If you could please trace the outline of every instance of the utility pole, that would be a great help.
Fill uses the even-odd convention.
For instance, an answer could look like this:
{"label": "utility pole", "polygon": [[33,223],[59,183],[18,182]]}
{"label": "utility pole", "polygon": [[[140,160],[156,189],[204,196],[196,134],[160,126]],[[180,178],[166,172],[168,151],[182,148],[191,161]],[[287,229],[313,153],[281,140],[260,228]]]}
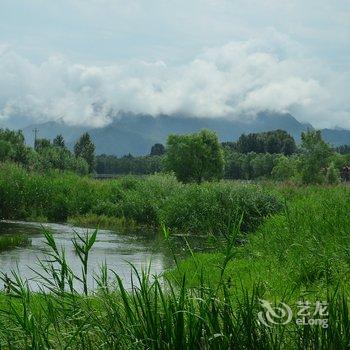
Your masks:
{"label": "utility pole", "polygon": [[34,149],[36,149],[37,143],[37,135],[39,131],[37,128],[34,128],[33,132],[34,134]]}

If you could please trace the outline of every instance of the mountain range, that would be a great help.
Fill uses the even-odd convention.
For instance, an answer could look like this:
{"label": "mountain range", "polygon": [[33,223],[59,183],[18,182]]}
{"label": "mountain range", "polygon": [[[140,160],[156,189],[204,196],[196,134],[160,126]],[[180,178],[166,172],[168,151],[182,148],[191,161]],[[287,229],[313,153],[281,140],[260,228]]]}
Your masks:
{"label": "mountain range", "polygon": [[[67,144],[71,148],[82,133],[88,131],[95,145],[97,154],[108,154],[120,156],[125,154],[142,155],[148,154],[152,145],[156,143],[165,143],[169,133],[182,134],[195,132],[205,128],[215,131],[222,142],[237,140],[242,133],[261,132],[279,129],[287,130],[299,143],[301,132],[314,128],[311,124],[301,123],[290,114],[266,111],[258,113],[254,119],[240,118],[210,118],[188,117],[177,115],[160,115],[156,117],[144,114],[136,114],[128,112],[119,112],[108,126],[97,128],[92,128],[68,125],[61,121],[54,121],[38,124],[33,124],[23,128],[24,135],[28,144],[32,146],[34,139],[33,129],[38,129],[38,138],[47,138],[52,139],[58,134],[63,134]],[[350,144],[350,130],[336,129],[323,129],[322,133],[325,140],[334,146],[345,144]]]}

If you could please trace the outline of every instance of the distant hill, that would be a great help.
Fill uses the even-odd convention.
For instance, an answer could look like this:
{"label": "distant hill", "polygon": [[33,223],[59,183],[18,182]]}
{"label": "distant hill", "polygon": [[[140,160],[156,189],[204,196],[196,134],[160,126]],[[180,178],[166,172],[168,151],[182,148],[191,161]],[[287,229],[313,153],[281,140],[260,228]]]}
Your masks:
{"label": "distant hill", "polygon": [[322,137],[329,143],[334,146],[346,145],[350,145],[350,130],[338,129],[323,129],[322,132]]}
{"label": "distant hill", "polygon": [[[149,115],[119,112],[114,118],[112,123],[102,128],[91,129],[82,127],[70,126],[60,121],[31,125],[23,129],[24,134],[28,144],[33,144],[33,128],[39,129],[39,137],[52,138],[61,133],[69,146],[73,147],[76,140],[83,132],[88,130],[96,146],[96,154],[112,154],[120,156],[126,154],[141,155],[148,154],[152,145],[157,142],[165,143],[168,135],[172,133],[181,134],[195,132],[205,128],[211,129],[217,133],[221,141],[236,141],[242,133],[261,132],[279,129],[286,130],[299,142],[301,132],[313,127],[312,125],[298,122],[291,114],[264,112],[258,113],[255,119],[248,122],[244,116],[240,119],[218,118],[199,118],[193,117],[160,115],[156,117]],[[324,129],[323,134],[326,141],[336,146],[342,144],[350,144],[350,130],[336,130]]]}

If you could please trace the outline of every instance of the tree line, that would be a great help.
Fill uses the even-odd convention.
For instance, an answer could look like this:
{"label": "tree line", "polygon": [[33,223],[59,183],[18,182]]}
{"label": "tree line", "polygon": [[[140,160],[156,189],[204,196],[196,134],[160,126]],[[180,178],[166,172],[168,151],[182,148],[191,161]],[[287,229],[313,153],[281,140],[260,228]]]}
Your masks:
{"label": "tree line", "polygon": [[15,131],[7,129],[0,129],[0,162],[4,162],[8,161],[18,163],[22,165],[29,170],[42,171],[46,171],[55,169],[65,171],[71,171],[83,175],[90,173],[94,170],[95,164],[95,147],[88,133],[83,134],[77,141],[72,152],[67,148],[62,135],[58,135],[52,141],[44,138],[35,140],[34,148],[28,147],[25,143],[25,139],[21,131]]}
{"label": "tree line", "polygon": [[167,171],[173,171],[181,182],[200,182],[224,178],[250,180],[260,179],[287,180],[293,179],[303,183],[335,183],[341,180],[350,180],[350,146],[343,146],[333,149],[322,139],[320,131],[312,130],[302,133],[301,138],[301,144],[297,146],[293,137],[285,131],[281,130],[259,133],[244,134],[235,142],[228,142],[220,143],[215,133],[208,130],[186,135],[169,135],[166,146],[159,143],[153,145],[148,155],[135,157],[130,154],[120,157],[109,155],[95,155],[95,147],[88,133],[84,133],[77,141],[72,152],[66,145],[61,134],[52,140],[44,139],[35,140],[34,149],[26,146],[23,134],[19,131],[15,131],[0,129],[0,161],[10,161],[22,164],[27,168],[38,171],[46,171],[52,169],[75,172],[83,175],[94,172],[101,174],[129,174],[144,175]]}
{"label": "tree line", "polygon": [[301,143],[298,147],[293,137],[285,131],[281,130],[259,133],[244,134],[235,142],[225,142],[220,144],[215,133],[203,129],[201,132],[187,135],[169,135],[166,146],[159,144],[153,146],[149,155],[141,157],[135,157],[129,155],[121,157],[102,155],[96,157],[96,169],[98,173],[123,174],[148,174],[165,171],[174,171],[180,181],[187,182],[193,181],[198,182],[223,178],[247,180],[270,179],[282,181],[289,180],[294,180],[304,183],[335,183],[341,180],[350,180],[350,146],[343,146],[333,149],[322,139],[320,131],[312,130],[303,133],[301,137]]}
{"label": "tree line", "polygon": [[282,154],[287,155],[291,155],[297,151],[297,147],[294,138],[284,130],[277,130],[273,131],[257,133],[242,134],[237,142],[227,142],[223,143],[223,147],[228,147],[240,153],[246,154],[251,152],[258,153]]}
{"label": "tree line", "polygon": [[242,135],[236,143],[226,143],[220,145],[215,133],[204,129],[200,133],[189,135],[170,135],[167,142],[165,162],[167,169],[173,170],[180,181],[187,182],[194,181],[198,182],[215,180],[222,178],[251,180],[256,179],[292,180],[303,184],[335,184],[343,180],[350,181],[350,155],[345,151],[346,147],[342,147],[342,155],[324,141],[319,130],[309,130],[301,134],[301,143],[299,148],[290,134],[280,130],[257,134]]}

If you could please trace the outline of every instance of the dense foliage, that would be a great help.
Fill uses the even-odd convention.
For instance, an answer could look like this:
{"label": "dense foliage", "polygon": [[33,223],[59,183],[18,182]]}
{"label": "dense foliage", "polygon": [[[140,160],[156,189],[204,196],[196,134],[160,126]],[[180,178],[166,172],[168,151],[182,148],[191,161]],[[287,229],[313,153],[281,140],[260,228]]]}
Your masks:
{"label": "dense foliage", "polygon": [[[331,287],[349,286],[350,262],[349,250],[350,240],[348,225],[348,214],[350,210],[350,189],[346,186],[318,186],[298,187],[294,185],[284,185],[268,184],[269,189],[275,191],[285,198],[286,210],[271,217],[262,224],[254,234],[249,236],[247,242],[243,247],[235,248],[235,259],[231,261],[227,267],[227,277],[240,276],[242,284],[250,288],[259,280],[264,283],[264,291],[270,297],[281,296],[287,290],[292,290],[297,294],[306,290],[316,294],[325,293]],[[203,268],[204,277],[209,284],[214,284],[220,279],[221,273],[220,269],[214,266],[220,266],[220,261],[225,258],[221,254],[197,253],[193,259],[189,258],[181,264],[178,274]],[[201,283],[199,274],[193,274],[188,282],[193,286]]]}
{"label": "dense foliage", "polygon": [[287,133],[280,130],[265,133],[242,135],[237,143],[226,142],[220,145],[214,133],[204,130],[200,133],[188,135],[170,135],[167,149],[161,144],[156,144],[152,147],[150,155],[135,157],[130,154],[122,157],[107,155],[94,156],[94,146],[88,134],[85,134],[76,142],[74,155],[66,146],[62,135],[58,135],[52,142],[46,139],[36,139],[34,150],[25,145],[22,133],[8,130],[0,130],[0,162],[9,161],[21,164],[28,169],[44,172],[54,169],[74,172],[83,175],[95,170],[98,174],[126,174],[145,175],[164,172],[171,170],[176,174],[178,179],[185,182],[198,182],[222,178],[247,180],[268,179],[283,181],[290,180],[301,183],[337,183],[341,180],[350,182],[350,155],[347,151],[348,147],[344,146],[334,149],[324,142],[319,131],[311,130],[302,134],[300,147],[296,148],[293,138]]}
{"label": "dense foliage", "polygon": [[[43,259],[36,280],[41,288],[39,293],[33,293],[18,274],[0,276],[4,285],[0,298],[0,348],[137,349],[347,349],[350,341],[349,301],[350,247],[349,222],[350,188],[339,184],[341,179],[350,181],[350,161],[349,148],[345,146],[335,150],[323,141],[319,131],[311,130],[302,134],[301,145],[297,148],[291,136],[280,130],[265,133],[242,135],[238,142],[220,145],[215,134],[205,130],[197,134],[169,137],[166,150],[161,144],[154,144],[148,157],[125,156],[120,158],[103,155],[95,158],[93,144],[88,134],[84,134],[75,145],[73,155],[67,148],[62,136],[58,135],[54,140],[36,139],[34,149],[27,147],[21,132],[0,130],[0,219],[13,219],[87,223],[91,224],[148,226],[162,230],[171,251],[172,234],[203,234],[214,243],[215,251],[210,253],[193,253],[185,237],[183,246],[189,248],[188,258],[179,262],[175,254],[176,267],[159,277],[135,271],[131,289],[126,289],[116,271],[110,274],[107,266],[101,266],[101,275],[94,278],[98,289],[92,292],[88,287],[88,256],[99,233],[72,236],[72,245],[82,265],[81,274],[77,275],[71,270],[65,256],[49,232],[45,232],[48,259]],[[282,301],[294,306],[300,300],[327,300],[329,328],[318,325],[299,325],[294,318],[287,324],[265,327],[257,316],[262,310],[259,299]],[[114,180],[98,181],[83,175],[93,171],[95,167],[99,173],[120,173],[149,174],[171,170],[174,174],[159,174],[141,177],[125,176]],[[18,234],[0,236],[0,250],[25,246],[31,243],[28,236]],[[223,174],[228,179],[271,179],[284,182],[263,182],[258,186],[245,181],[219,181]]]}
{"label": "dense foliage", "polygon": [[222,183],[190,184],[186,185],[179,183],[173,176],[155,175],[144,178],[126,177],[115,180],[105,181],[100,181],[74,175],[54,172],[45,175],[29,172],[22,168],[11,164],[2,164],[0,168],[0,217],[4,219],[39,219],[60,222],[66,221],[69,217],[87,215],[101,215],[133,222],[137,224],[160,226],[164,224],[171,229],[203,234],[225,232],[242,220],[241,226],[243,230],[248,231],[252,230],[267,216],[280,210],[282,204],[274,195],[262,190],[257,186],[220,182]]}
{"label": "dense foliage", "polygon": [[11,161],[27,165],[30,163],[31,153],[30,148],[26,147],[24,137],[21,131],[13,131],[6,129],[0,129],[0,161]]}
{"label": "dense foliage", "polygon": [[99,174],[127,174],[144,175],[153,174],[164,170],[163,160],[163,156],[145,156],[135,157],[130,154],[119,158],[115,156],[106,154],[96,156],[96,172]]}
{"label": "dense foliage", "polygon": [[[312,130],[303,133],[301,145],[297,149],[294,139],[287,133],[281,130],[255,134],[242,135],[238,142],[226,142],[222,144],[224,164],[223,177],[227,179],[240,179],[245,180],[268,179],[283,181],[291,180],[300,183],[337,183],[341,180],[350,182],[350,155],[346,150],[346,146],[333,149],[322,140],[320,132]],[[152,156],[134,157],[130,154],[120,158],[105,155],[97,156],[96,161],[96,169],[98,173],[107,174],[149,174],[173,170],[181,181],[187,181],[199,182],[201,177],[207,179],[221,177],[222,161],[220,147],[215,143],[214,160],[209,158],[207,150],[197,146],[202,142],[197,134],[179,136],[170,135],[168,142],[171,148],[166,149],[163,156],[163,146],[159,144],[153,146],[151,154],[162,154]],[[205,174],[204,168],[213,175]]]}
{"label": "dense foliage", "polygon": [[201,132],[187,135],[169,135],[167,142],[167,149],[165,161],[167,169],[173,171],[179,181],[186,182],[194,182],[201,183],[202,181],[217,180],[221,178],[223,174],[224,160],[222,148],[215,133],[208,130],[202,130]]}
{"label": "dense foliage", "polygon": [[46,139],[36,139],[34,149],[26,146],[24,137],[21,131],[13,131],[0,129],[0,162],[4,162],[9,161],[20,164],[29,169],[43,172],[55,169],[65,171],[67,170],[75,172],[82,175],[87,174],[89,170],[87,162],[83,158],[74,156],[65,146],[63,138],[60,134],[53,141],[53,143]]}
{"label": "dense foliage", "polygon": [[301,161],[301,168],[300,166],[302,181],[305,183],[320,183],[324,182],[324,172],[330,164],[330,160],[332,155],[332,151],[330,146],[323,141],[321,135],[321,131],[310,131],[301,135],[302,139],[301,150],[302,150]]}
{"label": "dense foliage", "polygon": [[165,148],[163,144],[157,143],[153,145],[151,149],[150,155],[153,156],[160,156],[164,154],[165,152]]}
{"label": "dense foliage", "polygon": [[280,181],[291,180],[300,183],[308,184],[313,183],[328,183],[332,184],[340,182],[341,178],[346,181],[350,181],[350,155],[338,153],[322,140],[321,133],[318,131],[311,130],[302,134],[302,141],[298,152],[287,156],[283,154],[273,153],[257,153],[255,152],[243,153],[238,152],[236,148],[229,144],[224,144],[225,156],[225,178],[250,180],[257,179],[271,179]]}
{"label": "dense foliage", "polygon": [[90,174],[94,169],[95,167],[95,146],[91,140],[90,136],[88,133],[84,133],[78,140],[75,145],[74,148],[74,153],[77,158],[79,158],[79,157],[83,159],[87,162],[89,169]]}
{"label": "dense foliage", "polygon": [[[217,239],[217,253],[192,253],[186,260],[179,263],[174,270],[161,276],[151,276],[147,272],[139,273],[134,269],[132,286],[129,290],[123,285],[122,277],[110,272],[107,266],[101,266],[101,275],[95,277],[97,291],[89,291],[86,275],[89,271],[85,268],[89,253],[98,237],[96,232],[86,236],[72,237],[74,247],[81,263],[81,275],[75,275],[50,232],[45,232],[49,256],[43,263],[36,279],[41,289],[40,293],[32,293],[27,284],[18,274],[3,277],[6,292],[0,295],[0,347],[5,348],[27,348],[40,349],[51,348],[100,349],[289,349],[347,349],[350,341],[349,303],[349,254],[348,213],[350,209],[350,190],[345,187],[317,187],[299,188],[295,186],[274,187],[270,188],[286,198],[286,210],[268,218],[256,233],[247,237],[248,241],[242,246],[235,245],[239,231],[235,230],[223,241]],[[292,308],[293,316],[289,323],[286,318],[270,315],[275,323],[265,327],[257,315],[266,313],[261,304],[261,299],[269,301],[273,307],[280,307],[281,300]],[[305,310],[312,312],[306,321],[318,318],[327,322],[328,328],[318,324],[297,324],[300,308],[299,301],[310,306]],[[326,304],[326,314],[313,314],[317,300]],[[135,189],[135,184],[129,179],[122,186]],[[274,309],[280,312],[284,309]]]}
{"label": "dense foliage", "polygon": [[294,138],[284,130],[276,130],[272,131],[259,133],[242,134],[236,143],[227,143],[230,147],[236,150],[240,153],[248,153],[252,152],[257,153],[262,153],[279,154],[290,155],[296,152],[297,148]]}
{"label": "dense foliage", "polygon": [[[162,278],[135,272],[132,288],[127,291],[120,277],[113,274],[115,281],[111,282],[107,266],[102,266],[100,276],[96,278],[97,292],[90,292],[87,283],[87,259],[98,234],[73,237],[73,246],[82,264],[81,275],[75,275],[50,233],[45,232],[49,258],[44,260],[39,274],[41,293],[33,293],[19,275],[3,275],[4,291],[0,296],[0,348],[63,348],[86,349],[107,348],[146,349],[346,349],[350,340],[349,304],[350,244],[348,218],[350,207],[350,189],[338,184],[350,160],[348,155],[336,153],[323,141],[318,131],[303,133],[299,152],[291,155],[265,152],[240,153],[229,145],[224,146],[225,172],[229,178],[272,178],[276,180],[295,180],[287,184],[266,183],[259,185],[228,181],[198,183],[203,179],[214,179],[219,176],[198,175],[200,166],[223,151],[211,134],[193,141],[181,137],[173,140],[175,150],[184,149],[198,168],[193,167],[187,178],[197,183],[180,183],[174,176],[161,174],[144,177],[122,177],[116,180],[100,181],[57,170],[66,168],[65,157],[79,160],[66,149],[63,138],[58,136],[54,141],[36,140],[35,151],[26,147],[21,133],[2,131],[0,141],[0,218],[65,221],[72,217],[98,224],[101,217],[107,223],[121,222],[161,227],[171,247],[171,235],[175,233],[209,234],[217,249],[215,253],[193,253]],[[260,299],[280,301],[296,306],[299,300],[325,300],[328,304],[328,329],[317,325],[298,325],[294,318],[287,324],[265,327],[256,315],[261,312]],[[26,236],[2,237],[0,247],[4,249],[30,244]],[[149,161],[162,162],[160,155],[144,157]],[[222,168],[221,160],[209,169],[214,173]],[[315,182],[316,186],[296,186]],[[35,156],[42,169],[33,162]],[[318,186],[324,183],[338,186]]]}

